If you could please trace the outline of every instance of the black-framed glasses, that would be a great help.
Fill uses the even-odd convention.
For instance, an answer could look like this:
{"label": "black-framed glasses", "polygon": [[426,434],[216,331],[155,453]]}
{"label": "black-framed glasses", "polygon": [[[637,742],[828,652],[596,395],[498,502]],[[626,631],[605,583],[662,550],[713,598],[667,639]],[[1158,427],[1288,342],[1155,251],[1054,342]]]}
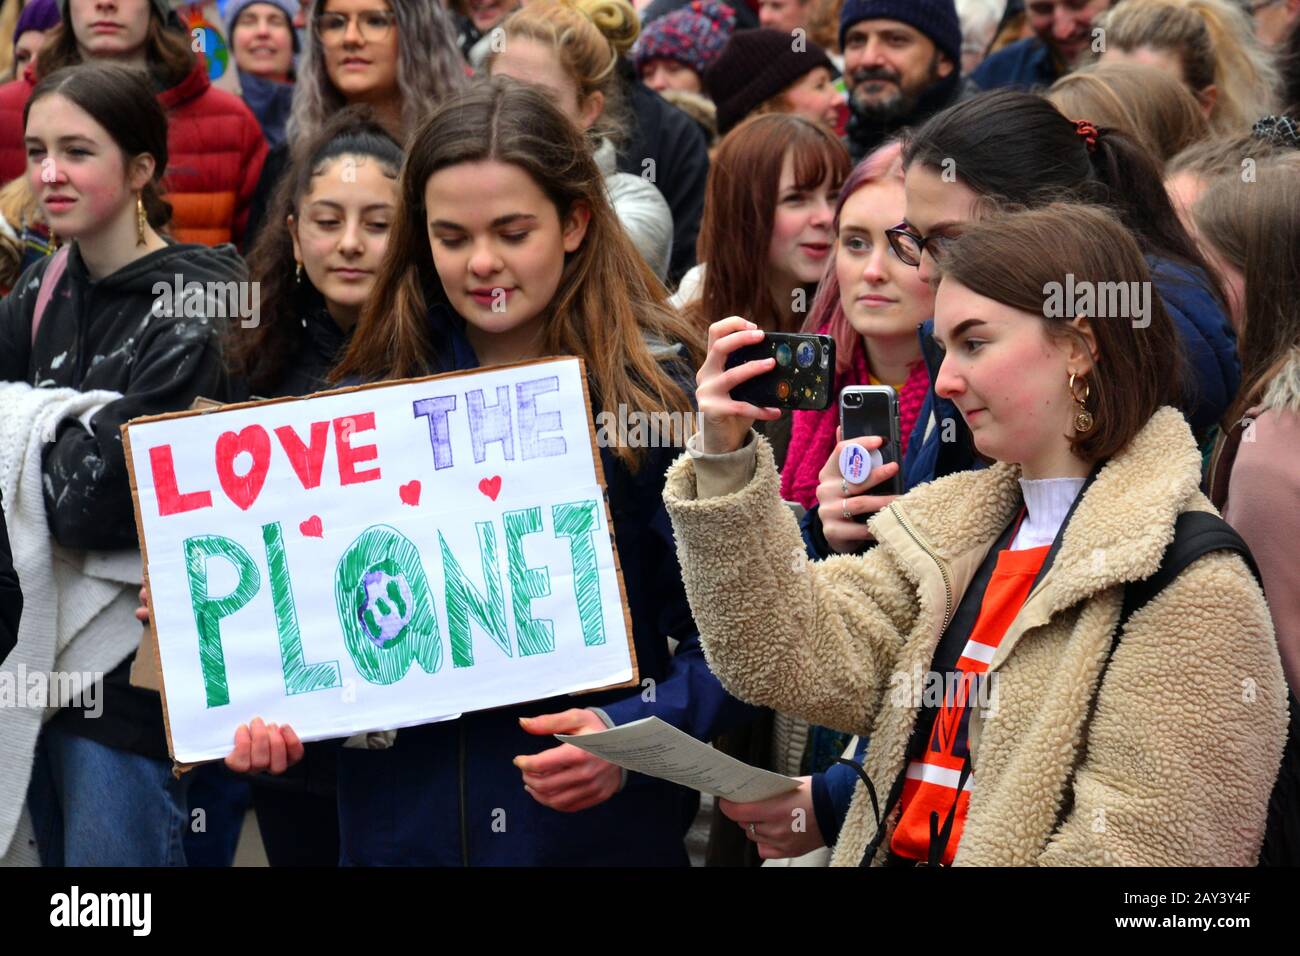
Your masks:
{"label": "black-framed glasses", "polygon": [[350,15],[335,12],[321,13],[316,20],[316,30],[324,45],[335,46],[343,42],[350,22],[355,19],[361,38],[367,42],[379,42],[385,39],[395,23],[396,15],[389,11],[372,10]]}
{"label": "black-framed glasses", "polygon": [[944,248],[957,237],[938,235],[923,237],[901,227],[896,227],[884,231],[889,243],[895,254],[901,261],[910,266],[919,267],[922,256],[928,250],[937,263],[942,257]]}

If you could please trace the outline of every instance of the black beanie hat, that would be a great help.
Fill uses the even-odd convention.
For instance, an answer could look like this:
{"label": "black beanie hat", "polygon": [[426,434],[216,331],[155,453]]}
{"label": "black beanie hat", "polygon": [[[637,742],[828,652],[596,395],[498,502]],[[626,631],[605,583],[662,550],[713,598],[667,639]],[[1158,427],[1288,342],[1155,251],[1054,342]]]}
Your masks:
{"label": "black beanie hat", "polygon": [[719,135],[725,135],[754,109],[817,67],[824,67],[834,75],[833,65],[822,49],[802,36],[796,37],[788,32],[767,28],[740,30],[732,35],[718,59],[706,71],[703,77],[704,87],[716,106]]}

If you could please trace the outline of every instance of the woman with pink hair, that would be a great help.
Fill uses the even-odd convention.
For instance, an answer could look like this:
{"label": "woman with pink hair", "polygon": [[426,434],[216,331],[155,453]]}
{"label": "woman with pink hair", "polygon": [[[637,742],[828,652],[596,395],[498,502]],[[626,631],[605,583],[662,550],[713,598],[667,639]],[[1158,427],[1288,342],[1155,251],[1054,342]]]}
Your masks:
{"label": "woman with pink hair", "polygon": [[[899,397],[900,435],[904,449],[930,383],[916,328],[932,315],[933,291],[917,272],[895,256],[885,232],[904,220],[905,202],[899,143],[893,142],[879,148],[856,166],[840,192],[834,224],[836,247],[804,325],[804,331],[831,335],[836,341],[835,389],[851,385],[886,384],[894,388]],[[853,551],[869,538],[865,525],[843,517],[839,504],[843,497],[837,461],[828,461],[837,444],[838,402],[824,411],[795,411],[781,489],[782,497],[810,509],[820,504],[831,504],[819,514],[821,529],[832,551]]]}

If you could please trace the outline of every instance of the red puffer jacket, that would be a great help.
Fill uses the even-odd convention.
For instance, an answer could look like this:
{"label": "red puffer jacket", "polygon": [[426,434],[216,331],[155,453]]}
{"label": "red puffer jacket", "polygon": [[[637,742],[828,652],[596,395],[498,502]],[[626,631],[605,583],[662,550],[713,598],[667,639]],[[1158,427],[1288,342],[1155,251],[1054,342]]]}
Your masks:
{"label": "red puffer jacket", "polygon": [[[202,63],[198,63],[186,79],[157,95],[169,119],[169,163],[164,182],[174,213],[170,230],[177,241],[213,245],[242,239],[249,207],[268,151],[256,118],[238,96],[211,86]],[[0,86],[0,182],[7,182],[25,173],[26,165],[22,111],[35,85],[30,67],[21,78]]]}

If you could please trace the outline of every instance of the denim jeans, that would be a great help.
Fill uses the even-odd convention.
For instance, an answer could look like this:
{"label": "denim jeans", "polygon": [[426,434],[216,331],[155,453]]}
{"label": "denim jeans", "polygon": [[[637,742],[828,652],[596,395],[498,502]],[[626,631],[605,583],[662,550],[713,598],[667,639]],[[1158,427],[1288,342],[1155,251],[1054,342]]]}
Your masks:
{"label": "denim jeans", "polygon": [[46,726],[39,737],[27,799],[43,866],[186,866],[183,838],[188,823],[187,792],[190,774],[175,780],[169,763],[111,747]]}

